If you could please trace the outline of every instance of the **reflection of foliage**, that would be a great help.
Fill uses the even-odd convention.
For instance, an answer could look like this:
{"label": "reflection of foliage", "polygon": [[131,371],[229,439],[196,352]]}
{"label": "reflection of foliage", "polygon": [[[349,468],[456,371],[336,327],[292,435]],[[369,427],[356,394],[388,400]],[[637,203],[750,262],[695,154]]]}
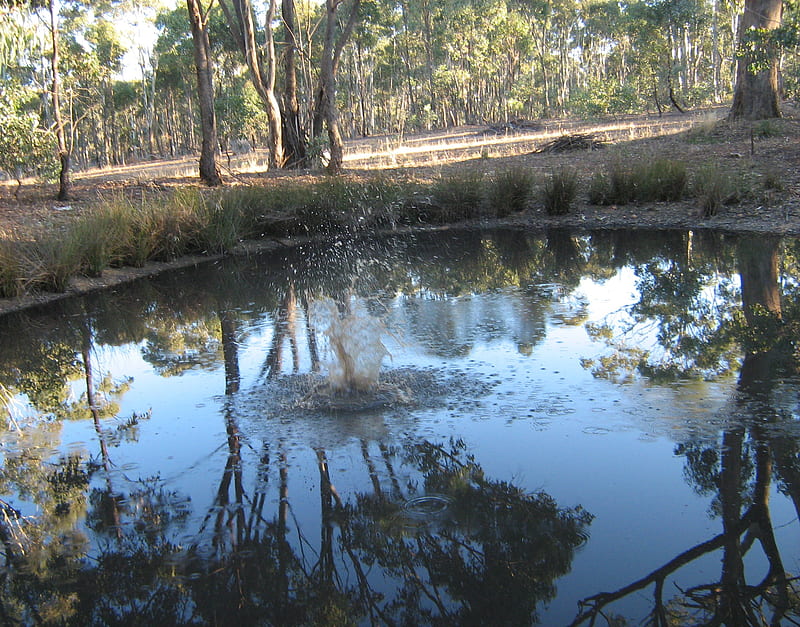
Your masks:
{"label": "reflection of foliage", "polygon": [[600,324],[587,325],[587,333],[596,340],[603,341],[615,351],[612,355],[601,358],[597,361],[585,360],[584,367],[590,367],[596,376],[616,379],[634,371],[655,381],[668,381],[680,378],[712,378],[726,374],[738,363],[738,348],[730,331],[730,325],[736,305],[736,293],[729,280],[708,270],[700,270],[674,261],[655,261],[636,268],[639,300],[627,309],[626,315]]}
{"label": "reflection of foliage", "polygon": [[151,322],[146,345],[142,350],[143,358],[152,365],[161,376],[173,376],[195,367],[214,368],[219,361],[221,348],[219,323],[215,316],[211,319],[177,320],[170,317]]}
{"label": "reflection of foliage", "polygon": [[356,506],[347,509],[348,533],[345,544],[357,552],[365,563],[379,565],[403,583],[394,598],[386,598],[385,612],[416,624],[471,624],[522,625],[536,621],[536,605],[555,596],[554,580],[569,571],[574,549],[585,541],[585,528],[593,517],[580,508],[560,509],[552,498],[544,493],[528,494],[506,482],[488,480],[461,440],[446,447],[426,442],[408,447],[407,459],[423,473],[424,491],[428,494],[439,494],[452,501],[450,513],[439,521],[435,533],[410,533],[403,525],[389,524],[392,505],[374,497],[361,497]]}
{"label": "reflection of foliage", "polygon": [[67,400],[68,394],[66,382],[79,376],[82,370],[75,350],[62,343],[33,342],[24,350],[19,351],[17,365],[19,376],[12,386],[27,395],[34,407],[43,412],[57,412]]}
{"label": "reflection of foliage", "polygon": [[[676,446],[674,455],[685,456],[684,477],[697,493],[704,496],[713,496],[709,509],[709,514],[718,517],[723,513],[719,495],[720,486],[721,458],[717,443],[711,443],[699,441],[690,441]],[[745,446],[740,464],[739,493],[746,498],[752,498],[753,491],[752,482],[754,467],[750,448]]]}

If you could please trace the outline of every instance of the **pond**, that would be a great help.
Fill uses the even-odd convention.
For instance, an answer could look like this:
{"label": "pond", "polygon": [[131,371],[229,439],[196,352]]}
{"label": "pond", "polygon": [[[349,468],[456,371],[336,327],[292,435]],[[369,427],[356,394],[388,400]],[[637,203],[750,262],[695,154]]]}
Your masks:
{"label": "pond", "polygon": [[[798,241],[700,232],[444,231],[379,238],[343,238],[217,262],[2,318],[0,329],[0,378],[3,406],[0,532],[4,547],[0,611],[6,624],[524,625],[637,624],[649,617],[663,624],[787,624],[800,618],[796,577],[800,572],[800,429],[798,423]],[[353,378],[367,352],[380,361],[380,371]]]}

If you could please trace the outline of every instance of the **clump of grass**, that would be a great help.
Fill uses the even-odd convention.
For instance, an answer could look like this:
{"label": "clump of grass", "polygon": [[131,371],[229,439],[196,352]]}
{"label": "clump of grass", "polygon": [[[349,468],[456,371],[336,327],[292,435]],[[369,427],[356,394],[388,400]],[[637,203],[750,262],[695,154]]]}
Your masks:
{"label": "clump of grass", "polygon": [[23,269],[27,266],[26,259],[22,245],[14,241],[3,238],[3,234],[0,232],[0,297],[5,298],[14,298],[22,295],[25,291],[26,277]]}
{"label": "clump of grass", "polygon": [[666,159],[656,159],[655,161],[642,165],[636,169],[634,174],[635,182],[635,199],[646,202],[653,201],[662,201],[673,202],[681,199],[685,193],[688,185],[688,176],[686,166],[683,162]]}
{"label": "clump of grass", "polygon": [[39,289],[54,292],[64,292],[68,288],[71,278],[80,273],[82,262],[81,240],[66,233],[51,233],[41,238],[37,239],[30,248],[28,260],[33,270],[30,279],[31,285]]}
{"label": "clump of grass", "polygon": [[719,121],[709,119],[691,127],[685,134],[686,141],[693,144],[700,144],[720,142],[724,136],[717,132],[719,125]]}
{"label": "clump of grass", "polygon": [[631,202],[676,201],[681,199],[687,191],[689,178],[686,166],[683,162],[665,159],[656,159],[655,161],[631,167],[617,160],[613,162],[605,173],[596,173],[591,180],[589,188],[589,203],[599,205],[627,204]]}
{"label": "clump of grass", "polygon": [[513,167],[496,173],[487,181],[485,189],[486,203],[488,212],[498,218],[503,218],[513,213],[522,212],[527,208],[534,182],[531,171],[521,167]]}
{"label": "clump of grass", "polygon": [[776,192],[784,191],[785,187],[783,180],[778,172],[769,171],[765,173],[762,180],[764,190],[771,191],[778,191]]}
{"label": "clump of grass", "polygon": [[739,201],[741,197],[741,190],[728,170],[721,168],[716,163],[702,167],[698,170],[693,181],[692,188],[693,195],[699,202],[700,208],[704,217],[710,217],[716,214],[723,205],[733,204]]}
{"label": "clump of grass", "polygon": [[753,136],[761,139],[765,139],[774,137],[778,137],[783,134],[781,125],[778,119],[765,119],[759,121],[753,125],[752,130]]}
{"label": "clump of grass", "polygon": [[545,210],[548,215],[564,215],[569,213],[577,191],[577,173],[573,170],[565,168],[554,172],[546,179],[541,189],[541,196]]}
{"label": "clump of grass", "polygon": [[198,198],[193,212],[193,224],[194,232],[187,246],[193,252],[216,254],[230,252],[241,240],[256,236],[255,219],[256,207],[253,194],[236,190],[232,190]]}
{"label": "clump of grass", "polygon": [[432,223],[442,223],[480,218],[483,195],[483,174],[473,171],[465,171],[440,177],[432,186],[430,207],[428,212],[424,217]]}
{"label": "clump of grass", "polygon": [[80,271],[87,276],[99,276],[104,269],[119,264],[123,245],[127,237],[129,218],[127,214],[115,206],[106,205],[96,211],[74,223],[65,237],[74,241],[73,246],[77,246],[80,251]]}

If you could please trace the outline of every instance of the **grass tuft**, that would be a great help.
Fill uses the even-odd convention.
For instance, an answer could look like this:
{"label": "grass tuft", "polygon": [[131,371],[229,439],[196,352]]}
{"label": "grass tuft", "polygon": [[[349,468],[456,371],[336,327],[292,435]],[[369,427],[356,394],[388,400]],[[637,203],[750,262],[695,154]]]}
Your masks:
{"label": "grass tuft", "polygon": [[658,159],[652,162],[631,167],[618,160],[613,161],[606,173],[596,173],[591,180],[589,188],[589,202],[596,205],[624,205],[633,202],[676,201],[682,199],[687,190],[689,179],[686,166],[683,162],[664,159]]}
{"label": "grass tuft", "polygon": [[24,294],[26,284],[25,267],[29,267],[30,265],[22,245],[12,239],[6,239],[3,233],[0,233],[0,298],[15,298]]}
{"label": "grass tuft", "polygon": [[558,171],[554,171],[546,180],[541,190],[541,196],[545,210],[548,215],[564,215],[568,213],[575,198],[577,190],[577,173],[573,170],[564,168]]}
{"label": "grass tuft", "polygon": [[431,205],[426,216],[429,222],[438,224],[479,218],[482,214],[482,203],[484,195],[484,178],[482,173],[474,171],[464,171],[440,177],[434,183],[431,190]]}
{"label": "grass tuft", "polygon": [[693,181],[692,188],[693,196],[698,200],[703,216],[708,217],[715,215],[723,205],[733,204],[739,201],[741,197],[741,190],[727,169],[722,168],[716,164],[712,164],[703,167],[698,170]]}
{"label": "grass tuft", "polygon": [[527,210],[534,182],[534,178],[530,170],[520,167],[513,167],[495,173],[486,183],[485,190],[487,211],[496,218],[503,218],[513,214]]}

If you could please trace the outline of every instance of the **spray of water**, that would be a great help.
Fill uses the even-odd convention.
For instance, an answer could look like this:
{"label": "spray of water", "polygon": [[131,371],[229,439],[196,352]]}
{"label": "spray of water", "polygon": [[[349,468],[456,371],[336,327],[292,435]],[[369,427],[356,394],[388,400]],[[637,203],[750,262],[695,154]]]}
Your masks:
{"label": "spray of water", "polygon": [[382,337],[387,331],[382,321],[368,312],[364,303],[352,297],[342,308],[331,298],[320,298],[312,303],[309,309],[310,321],[313,328],[324,334],[328,341],[332,359],[327,363],[328,375],[328,383],[332,391],[339,393],[367,392],[377,389],[382,361],[389,353],[382,341]]}

